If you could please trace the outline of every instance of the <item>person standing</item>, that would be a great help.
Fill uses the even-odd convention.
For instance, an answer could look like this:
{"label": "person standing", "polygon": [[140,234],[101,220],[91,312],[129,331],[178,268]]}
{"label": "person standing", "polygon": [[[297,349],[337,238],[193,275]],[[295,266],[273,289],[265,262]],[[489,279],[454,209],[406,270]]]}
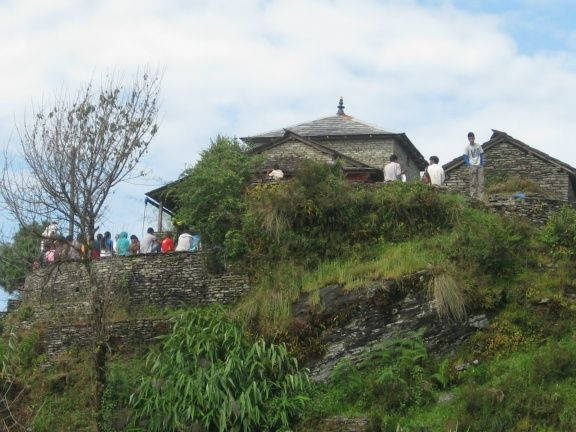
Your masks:
{"label": "person standing", "polygon": [[439,158],[436,156],[431,156],[429,160],[429,165],[426,170],[428,174],[430,180],[429,184],[435,186],[443,186],[445,179],[445,173],[443,168],[439,164]]}
{"label": "person standing", "polygon": [[402,174],[404,173],[401,168],[400,164],[397,162],[398,158],[394,153],[389,158],[389,163],[385,165],[384,170],[384,182],[388,182],[401,180]]}
{"label": "person standing", "polygon": [[483,199],[484,179],[484,163],[483,148],[475,142],[475,136],[473,132],[468,132],[468,138],[469,144],[466,148],[464,154],[464,160],[469,169],[470,177],[470,197],[477,199]]}

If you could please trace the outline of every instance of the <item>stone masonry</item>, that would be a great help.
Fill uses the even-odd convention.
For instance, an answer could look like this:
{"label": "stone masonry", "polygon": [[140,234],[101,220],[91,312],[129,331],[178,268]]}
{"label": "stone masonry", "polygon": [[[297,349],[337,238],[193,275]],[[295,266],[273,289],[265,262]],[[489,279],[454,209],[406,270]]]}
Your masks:
{"label": "stone masonry", "polygon": [[[213,274],[207,271],[203,253],[176,252],[168,254],[146,254],[123,257],[115,257],[91,261],[92,270],[98,284],[104,287],[105,294],[110,296],[116,302],[127,301],[130,306],[155,306],[204,305],[214,303],[232,303],[248,290],[248,283],[245,276],[231,273]],[[72,261],[48,266],[30,274],[26,279],[21,296],[22,303],[37,306],[52,304],[83,304],[90,301],[92,294],[88,271],[83,263]]]}
{"label": "stone masonry", "polygon": [[[538,184],[542,190],[548,197],[563,200],[571,200],[575,197],[569,174],[565,171],[551,163],[533,155],[508,142],[501,142],[491,147],[485,151],[485,175],[488,183],[491,178],[515,175],[532,180]],[[447,171],[446,186],[451,190],[465,194],[469,193],[469,178],[468,167],[463,163]],[[461,150],[464,151],[464,143]]]}
{"label": "stone masonry", "polygon": [[510,216],[521,217],[527,219],[536,225],[541,226],[545,225],[553,214],[558,212],[564,207],[568,206],[576,208],[576,204],[562,200],[545,198],[538,196],[532,196],[528,195],[524,198],[517,198],[510,194],[492,194],[487,199],[487,205],[493,210],[505,216]]}

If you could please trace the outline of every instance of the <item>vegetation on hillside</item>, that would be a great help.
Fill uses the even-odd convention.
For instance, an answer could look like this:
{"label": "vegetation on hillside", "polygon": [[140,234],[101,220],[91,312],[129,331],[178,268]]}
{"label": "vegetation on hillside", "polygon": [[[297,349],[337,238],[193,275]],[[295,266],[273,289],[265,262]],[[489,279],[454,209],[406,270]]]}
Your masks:
{"label": "vegetation on hillside", "polygon": [[0,286],[4,288],[7,292],[12,292],[22,284],[26,276],[32,267],[34,261],[39,259],[40,255],[40,250],[38,233],[43,231],[43,225],[35,223],[31,225],[22,227],[15,233],[10,242],[0,243]]}
{"label": "vegetation on hillside", "polygon": [[[0,343],[3,388],[25,389],[11,405],[14,414],[35,431],[213,431],[284,430],[317,431],[323,418],[337,415],[369,417],[371,431],[563,431],[576,429],[576,333],[576,211],[564,208],[541,230],[522,220],[503,218],[459,196],[418,183],[359,186],[345,182],[337,165],[305,164],[295,179],[281,183],[250,185],[252,163],[238,142],[219,137],[174,193],[182,206],[177,218],[179,225],[198,229],[215,252],[212,258],[221,265],[233,265],[248,271],[255,289],[230,309],[215,307],[153,312],[173,319],[173,331],[149,347],[126,347],[110,354],[103,400],[99,409],[92,400],[94,380],[83,350],[66,354],[47,367],[41,345],[41,326]],[[475,312],[487,313],[491,322],[447,357],[430,354],[419,334],[406,334],[371,348],[358,363],[341,362],[326,383],[312,385],[296,361],[318,348],[292,325],[292,303],[305,294],[313,308],[321,288],[334,283],[349,291],[365,287],[375,281],[403,279],[417,273],[427,275],[426,293],[435,299],[441,319],[458,319]]]}

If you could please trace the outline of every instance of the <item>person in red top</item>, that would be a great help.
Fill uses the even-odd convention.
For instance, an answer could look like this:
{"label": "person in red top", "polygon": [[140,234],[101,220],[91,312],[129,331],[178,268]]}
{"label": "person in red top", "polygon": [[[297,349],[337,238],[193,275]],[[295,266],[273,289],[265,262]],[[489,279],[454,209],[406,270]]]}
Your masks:
{"label": "person in red top", "polygon": [[169,236],[168,236],[162,241],[161,248],[162,253],[172,252],[175,249],[174,244],[171,237]]}

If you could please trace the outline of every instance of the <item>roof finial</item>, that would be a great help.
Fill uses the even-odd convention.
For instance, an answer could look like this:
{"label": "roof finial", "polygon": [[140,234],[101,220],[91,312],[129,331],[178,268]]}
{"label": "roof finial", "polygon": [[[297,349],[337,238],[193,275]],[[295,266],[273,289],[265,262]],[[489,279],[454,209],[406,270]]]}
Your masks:
{"label": "roof finial", "polygon": [[344,110],[345,106],[343,104],[343,97],[340,97],[338,107],[337,115],[345,115]]}

